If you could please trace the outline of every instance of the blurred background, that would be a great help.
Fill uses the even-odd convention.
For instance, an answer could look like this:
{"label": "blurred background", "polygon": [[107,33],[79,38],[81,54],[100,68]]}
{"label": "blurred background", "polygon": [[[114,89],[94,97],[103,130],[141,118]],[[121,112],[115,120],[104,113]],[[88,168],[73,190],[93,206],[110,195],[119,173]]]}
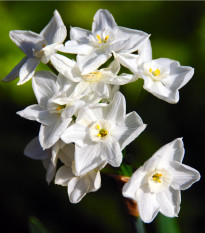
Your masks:
{"label": "blurred background", "polygon": [[[204,232],[204,171],[205,156],[204,143],[205,71],[205,2],[103,2],[99,1],[93,2],[0,2],[0,80],[4,78],[21,59],[24,55],[14,43],[9,39],[9,30],[29,30],[39,33],[47,24],[53,15],[54,9],[58,10],[68,30],[71,25],[91,30],[92,19],[96,11],[101,8],[108,9],[113,15],[118,25],[130,28],[141,30],[150,34],[153,51],[153,58],[165,57],[179,61],[181,65],[195,67],[195,73],[192,79],[180,92],[180,100],[178,104],[171,105],[140,89],[143,83],[139,81],[122,87],[121,90],[127,99],[127,112],[136,111],[148,125],[146,129],[127,149],[127,159],[138,167],[162,146],[178,137],[183,137],[186,150],[184,163],[199,170],[202,176],[201,181],[193,185],[191,189],[182,192],[182,202],[179,218],[169,219],[158,216],[153,223],[146,225],[147,232],[180,233]],[[1,188],[0,195],[0,211],[2,215],[0,219],[0,228],[2,233],[18,232],[25,233],[29,232],[29,219],[31,215],[39,219],[49,233],[87,232],[94,233],[119,233],[132,232],[121,199],[121,195],[114,181],[102,174],[102,187],[98,192],[88,194],[79,204],[74,205],[69,203],[66,188],[52,183],[48,186],[45,180],[45,171],[40,161],[31,160],[23,155],[24,148],[29,141],[38,134],[39,124],[19,117],[16,112],[36,102],[30,82],[22,86],[16,86],[17,80],[7,83],[1,82],[0,87],[1,124],[0,137],[1,150],[0,165]],[[41,65],[38,70],[48,69],[45,65]]]}

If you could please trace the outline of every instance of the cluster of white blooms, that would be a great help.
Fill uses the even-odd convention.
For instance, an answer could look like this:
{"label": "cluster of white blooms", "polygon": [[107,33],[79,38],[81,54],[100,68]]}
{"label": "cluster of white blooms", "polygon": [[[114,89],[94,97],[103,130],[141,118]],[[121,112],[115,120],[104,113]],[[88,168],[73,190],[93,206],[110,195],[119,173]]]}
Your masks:
{"label": "cluster of white blooms", "polygon": [[[3,81],[10,81],[18,77],[20,78],[18,85],[23,84],[32,78],[32,86],[37,100],[37,104],[32,105],[17,113],[24,118],[37,121],[41,124],[39,136],[33,139],[26,147],[24,153],[30,158],[42,160],[47,171],[46,179],[49,184],[54,178],[56,184],[67,186],[68,195],[71,203],[77,203],[89,192],[97,191],[101,185],[100,171],[108,164],[114,167],[119,167],[122,162],[122,151],[125,147],[139,136],[146,126],[136,112],[126,113],[126,102],[123,94],[119,92],[119,86],[135,81],[139,78],[144,79],[144,89],[161,99],[171,103],[177,103],[179,99],[179,89],[185,85],[191,78],[194,72],[192,67],[180,66],[179,62],[164,58],[152,60],[152,51],[148,33],[118,26],[109,11],[100,9],[95,14],[92,25],[92,31],[75,27],[71,27],[69,40],[64,44],[67,34],[67,30],[57,10],[49,23],[39,34],[29,31],[14,30],[10,32],[10,39],[27,55],[20,62],[6,77]],[[181,163],[184,152],[182,140],[177,139],[158,150],[142,167],[135,172],[123,189],[123,195],[136,201],[138,205],[140,216],[144,222],[151,222],[159,211],[170,218],[178,215],[180,203],[180,189],[185,189],[198,180],[200,176],[197,171]],[[40,62],[51,65],[58,75],[48,71],[34,71]],[[76,54],[76,60],[70,60],[66,54]],[[121,66],[126,67],[130,74],[122,73]],[[62,166],[57,166],[58,160],[61,161]]]}

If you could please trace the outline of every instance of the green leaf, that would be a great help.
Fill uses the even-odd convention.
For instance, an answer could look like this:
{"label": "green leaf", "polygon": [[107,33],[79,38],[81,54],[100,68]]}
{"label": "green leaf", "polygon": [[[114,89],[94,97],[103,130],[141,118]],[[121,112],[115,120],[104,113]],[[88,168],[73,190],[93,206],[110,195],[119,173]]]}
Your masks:
{"label": "green leaf", "polygon": [[132,166],[131,166],[127,164],[121,164],[119,172],[120,175],[126,176],[130,177],[132,175],[133,171],[133,170]]}
{"label": "green leaf", "polygon": [[168,218],[162,215],[163,214],[158,214],[157,218],[156,219],[156,223],[157,233],[180,233],[180,231],[178,223],[176,218]]}
{"label": "green leaf", "polygon": [[29,217],[29,227],[30,233],[48,233],[48,232],[41,222],[34,216],[30,216],[32,217]]}

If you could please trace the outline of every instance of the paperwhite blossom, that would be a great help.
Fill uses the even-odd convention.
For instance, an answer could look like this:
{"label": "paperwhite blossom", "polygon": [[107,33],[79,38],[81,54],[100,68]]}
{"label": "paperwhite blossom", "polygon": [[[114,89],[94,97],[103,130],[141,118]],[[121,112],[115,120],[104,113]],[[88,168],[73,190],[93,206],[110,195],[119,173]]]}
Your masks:
{"label": "paperwhite blossom", "polygon": [[138,69],[136,76],[144,80],[144,89],[151,93],[157,97],[170,103],[177,103],[179,100],[179,89],[183,87],[192,77],[194,73],[194,69],[192,67],[184,66],[180,66],[179,62],[165,58],[161,58],[149,61],[142,64]]}
{"label": "paperwhite blossom", "polygon": [[[16,79],[19,75],[20,81],[19,79],[18,85],[23,84],[29,80],[34,74],[36,68],[40,61],[46,64],[61,46],[67,35],[67,31],[65,26],[57,10],[55,10],[53,17],[46,27],[42,30],[40,34],[35,33],[31,31],[27,31],[17,30],[10,31],[10,37],[12,40],[26,55],[21,61],[4,79],[4,81],[10,81]],[[55,66],[55,62],[53,65]]]}
{"label": "paperwhite blossom", "polygon": [[59,168],[56,174],[55,181],[55,183],[63,186],[67,186],[67,190],[70,202],[72,203],[76,203],[80,201],[87,193],[97,191],[101,186],[101,179],[99,170],[101,170],[106,164],[106,163],[102,161],[101,165],[92,170],[87,173],[80,176],[77,176],[75,172],[74,151],[74,146],[73,144],[69,144],[65,146],[64,146],[62,150],[59,151],[59,158],[62,162],[64,165]]}
{"label": "paperwhite blossom", "polygon": [[124,66],[129,67],[129,62],[138,61],[139,55],[133,53],[139,50],[142,45],[147,41],[149,36],[144,32],[140,31],[117,26],[117,25],[113,17],[108,10],[101,9],[96,12],[92,25],[92,31],[87,30],[75,27],[72,27],[70,31],[70,36],[71,40],[66,43],[64,49],[61,49],[61,51],[78,54],[77,59],[78,64],[81,71],[85,74],[89,73],[97,69],[101,65],[107,61],[114,53],[116,58],[117,56],[119,62]]}
{"label": "paperwhite blossom", "polygon": [[114,97],[112,102],[109,104],[98,104],[90,106],[86,106],[80,110],[77,118],[76,123],[66,129],[61,138],[66,143],[75,142],[76,147],[75,152],[75,158],[76,174],[80,175],[91,170],[100,165],[103,160],[115,167],[120,166],[122,159],[122,150],[140,134],[144,130],[146,126],[136,112],[132,112],[126,115],[125,110],[126,109],[124,96],[119,92],[117,92]]}
{"label": "paperwhite blossom", "polygon": [[32,80],[33,88],[38,104],[32,105],[21,111],[17,112],[20,116],[30,120],[35,120],[42,124],[39,133],[39,140],[41,145],[43,149],[47,149],[54,145],[60,138],[62,134],[68,126],[72,120],[72,116],[84,105],[84,101],[77,100],[72,96],[73,90],[73,86],[68,79],[60,76],[56,76],[50,72],[46,71],[38,71],[34,76]]}
{"label": "paperwhite blossom", "polygon": [[[133,79],[133,75],[124,73],[118,76],[116,75],[119,73],[120,69],[120,65],[118,61],[114,61],[106,68],[101,69],[97,70],[92,70],[92,72],[85,74],[81,72],[77,62],[71,61],[71,60],[66,62],[65,58],[63,58],[62,64],[58,66],[58,71],[73,82],[77,83],[76,90],[76,95],[84,95],[84,96],[92,94],[96,95],[99,99],[98,103],[102,98],[110,98],[111,94],[111,85],[122,85],[135,81],[135,79]],[[69,60],[68,57],[67,60]]]}
{"label": "paperwhite blossom", "polygon": [[47,172],[46,173],[46,180],[48,183],[49,184],[53,179],[55,175],[56,171],[56,167],[58,158],[58,154],[59,150],[65,146],[65,143],[64,143],[60,140],[55,143],[53,147],[45,150],[44,151],[40,144],[39,139],[40,138],[36,137],[30,141],[27,145],[24,150],[24,154],[28,157],[37,160],[42,160],[44,166]]}
{"label": "paperwhite blossom", "polygon": [[182,140],[183,139],[179,138],[166,145],[159,149],[150,159],[146,161],[144,165],[137,170],[132,176],[130,180],[124,185],[122,193],[124,197],[130,198],[136,201],[137,203],[140,216],[143,221],[148,223],[152,221],[159,212],[168,217],[174,217],[178,215],[180,208],[181,198],[180,194],[180,190],[184,190],[190,187],[192,184],[200,179],[200,175],[198,171],[186,165],[182,164],[182,162],[184,155],[184,149]]}

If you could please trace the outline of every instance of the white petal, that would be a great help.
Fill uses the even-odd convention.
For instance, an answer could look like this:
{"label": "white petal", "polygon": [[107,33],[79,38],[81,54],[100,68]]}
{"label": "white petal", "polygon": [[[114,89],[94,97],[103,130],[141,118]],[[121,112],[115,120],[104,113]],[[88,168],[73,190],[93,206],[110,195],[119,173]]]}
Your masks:
{"label": "white petal", "polygon": [[39,71],[38,73],[37,71],[33,78],[32,83],[33,89],[39,105],[46,108],[47,106],[48,99],[52,97],[57,93],[58,93],[58,91],[56,83],[57,78],[53,73],[46,71]]}
{"label": "white petal", "polygon": [[104,63],[111,57],[111,53],[109,53],[105,51],[99,50],[101,49],[95,49],[97,50],[93,50],[93,52],[88,55],[78,55],[77,58],[77,62],[79,67],[83,74],[87,74],[95,70]]}
{"label": "white petal", "polygon": [[158,201],[160,205],[160,209],[159,211],[164,215],[168,217],[177,217],[178,214],[180,209],[180,203],[181,201],[180,192],[179,190],[175,190],[170,187],[169,190],[165,191],[166,192],[161,192],[157,193],[157,201]]}
{"label": "white petal", "polygon": [[77,100],[74,104],[63,111],[61,115],[62,119],[69,118],[71,118],[73,115],[77,115],[77,113],[80,109],[81,108],[85,105],[85,102],[80,100]]}
{"label": "white petal", "polygon": [[[81,28],[75,27],[71,27],[70,32],[70,36],[71,40],[76,40],[78,42],[83,43],[87,43],[89,42],[88,40],[88,36],[92,33],[88,30],[86,30]],[[66,43],[65,45],[67,45]]]}
{"label": "white petal", "polygon": [[20,85],[23,84],[28,81],[33,77],[35,70],[40,61],[39,59],[35,58],[28,58],[25,62],[20,69],[19,76],[20,79],[18,83],[16,84]]}
{"label": "white petal", "polygon": [[104,161],[101,157],[101,147],[100,143],[94,143],[82,148],[81,148],[77,146],[75,148],[75,166],[77,174],[77,175],[81,175],[86,173],[92,170],[98,166]]}
{"label": "white petal", "polygon": [[14,30],[12,31],[10,31],[9,35],[13,42],[29,57],[33,57],[33,50],[39,51],[43,46],[47,44],[44,38],[38,34],[30,31]]}
{"label": "white petal", "polygon": [[85,196],[88,191],[89,187],[89,183],[88,182],[84,177],[82,178],[74,177],[68,184],[68,192],[69,198],[71,203],[77,203]]}
{"label": "white petal", "polygon": [[65,143],[69,144],[67,143],[75,142],[77,145],[82,146],[84,145],[84,142],[86,138],[87,132],[86,133],[86,128],[83,126],[77,123],[75,124],[74,124],[67,128],[63,134],[62,133],[61,138]]}
{"label": "white petal", "polygon": [[135,112],[130,112],[132,113],[127,114],[125,118],[125,122],[121,123],[123,124],[118,124],[117,131],[116,129],[117,136],[115,133],[115,137],[118,139],[121,149],[122,150],[137,137],[138,137],[141,132],[147,127],[145,126],[147,125],[143,124],[142,120],[139,115]]}
{"label": "white petal", "polygon": [[75,64],[75,62],[68,58],[62,55],[58,54],[55,54],[50,57],[51,62],[57,71],[66,77],[70,77],[71,75],[71,69]]}
{"label": "white petal", "polygon": [[67,186],[69,181],[74,177],[74,173],[73,175],[71,167],[63,166],[61,166],[58,170],[55,177],[55,182],[54,180],[55,184],[56,184],[64,186]]}
{"label": "white petal", "polygon": [[96,83],[91,85],[91,86],[93,90],[94,93],[95,91],[97,95],[101,98],[109,98],[111,91],[110,85],[103,82],[98,82]]}
{"label": "white petal", "polygon": [[155,152],[153,156],[148,160],[146,162],[144,165],[145,170],[150,171],[156,169],[156,166],[158,169],[162,169],[166,167],[169,167],[169,162],[171,161],[175,161],[182,162],[184,154],[184,149],[183,145],[182,138],[178,138],[165,145]]}
{"label": "white petal", "polygon": [[17,114],[24,118],[28,119],[29,120],[33,120],[37,121],[41,123],[39,118],[39,114],[42,110],[42,109],[39,105],[35,104],[36,105],[32,105],[27,107],[23,110],[22,111],[18,111]]}
{"label": "white petal", "polygon": [[2,81],[9,82],[7,81],[11,81],[19,77],[20,68],[21,68],[28,58],[26,57],[24,57],[12,70]]}
{"label": "white petal", "polygon": [[[69,119],[62,121],[60,116],[56,116],[53,120],[53,123],[50,125],[41,125],[40,131],[39,134],[39,139],[40,143],[44,150],[45,149],[49,148],[52,146],[59,140],[62,134],[68,126],[71,121],[71,119]],[[54,115],[53,113],[52,115]]]}
{"label": "white petal", "polygon": [[26,146],[24,150],[24,154],[28,157],[36,160],[41,160],[46,159],[51,156],[51,150],[43,150],[39,142],[39,141],[38,137],[36,137],[30,141]]}
{"label": "white petal", "polygon": [[50,44],[56,43],[58,42],[62,43],[65,39],[67,35],[67,31],[65,26],[60,15],[56,9],[54,12],[54,15],[46,27],[41,31],[40,35],[45,38],[49,45]]}
{"label": "white petal", "polygon": [[102,149],[101,154],[102,158],[103,158],[110,164],[115,167],[119,167],[122,161],[122,155],[119,143],[114,140],[113,140],[110,139],[103,143],[102,144]]}
{"label": "white petal", "polygon": [[99,31],[104,31],[102,30],[108,29],[112,30],[116,29],[117,25],[113,17],[109,11],[107,10],[101,9],[97,11],[94,17],[92,25],[92,32],[95,33]]}
{"label": "white petal", "polygon": [[123,186],[122,193],[124,197],[130,198],[136,201],[137,201],[136,198],[136,191],[140,188],[141,184],[142,181],[145,175],[145,172],[143,171],[143,167],[141,167],[137,169],[132,175],[129,181]]}
{"label": "white petal", "polygon": [[137,201],[139,213],[141,218],[143,222],[148,223],[152,222],[152,221],[156,216],[159,211],[160,207],[159,204],[156,199],[156,194],[148,192],[144,192],[140,187],[137,191]]}
{"label": "white petal", "polygon": [[196,182],[200,179],[200,175],[198,171],[197,170],[193,168],[175,161],[170,162],[172,169],[172,174],[173,180],[171,185],[174,189],[183,190],[188,189],[192,184]]}
{"label": "white petal", "polygon": [[[77,41],[67,41],[65,45],[65,47],[61,47],[61,48],[57,50],[59,51],[67,53],[78,54],[85,55],[91,53],[93,49],[93,47],[88,44],[78,44]],[[86,43],[88,43],[87,40]]]}
{"label": "white petal", "polygon": [[167,87],[160,81],[154,81],[149,77],[144,77],[144,84],[143,88],[154,95],[155,96],[167,102],[172,104],[177,103],[179,99],[179,95],[178,91],[173,91],[171,90]]}
{"label": "white petal", "polygon": [[109,104],[107,118],[106,116],[106,120],[116,124],[119,123],[123,122],[125,117],[125,112],[126,108],[125,99],[122,93],[118,92],[114,95],[113,101]]}
{"label": "white petal", "polygon": [[149,39],[147,39],[145,43],[140,47],[138,51],[139,57],[139,64],[143,64],[141,63],[146,62],[152,60],[152,50],[151,43]]}

